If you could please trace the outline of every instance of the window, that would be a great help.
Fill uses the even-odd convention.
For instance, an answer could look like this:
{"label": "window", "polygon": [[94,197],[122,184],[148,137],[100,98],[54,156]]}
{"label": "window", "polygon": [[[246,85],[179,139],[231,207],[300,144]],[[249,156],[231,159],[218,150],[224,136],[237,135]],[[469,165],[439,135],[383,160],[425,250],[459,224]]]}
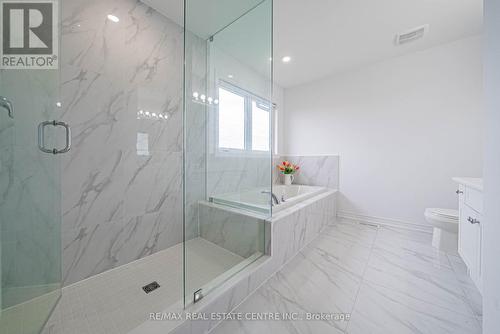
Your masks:
{"label": "window", "polygon": [[237,87],[222,82],[218,90],[219,100],[217,136],[219,151],[228,152],[232,152],[245,151],[250,153],[269,152],[270,148],[270,107],[269,102]]}
{"label": "window", "polygon": [[219,136],[219,148],[234,149],[238,149],[242,150],[245,149],[245,98],[242,96],[221,88],[219,90]]}

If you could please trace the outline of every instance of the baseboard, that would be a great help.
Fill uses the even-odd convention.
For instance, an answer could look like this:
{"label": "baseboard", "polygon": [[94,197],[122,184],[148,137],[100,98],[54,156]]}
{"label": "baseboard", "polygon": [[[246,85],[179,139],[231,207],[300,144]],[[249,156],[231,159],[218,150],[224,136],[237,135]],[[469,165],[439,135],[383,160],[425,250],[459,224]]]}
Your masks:
{"label": "baseboard", "polygon": [[380,217],[373,216],[339,210],[337,213],[337,217],[356,221],[364,223],[400,228],[428,233],[432,233],[433,230],[431,226],[422,225],[396,219]]}

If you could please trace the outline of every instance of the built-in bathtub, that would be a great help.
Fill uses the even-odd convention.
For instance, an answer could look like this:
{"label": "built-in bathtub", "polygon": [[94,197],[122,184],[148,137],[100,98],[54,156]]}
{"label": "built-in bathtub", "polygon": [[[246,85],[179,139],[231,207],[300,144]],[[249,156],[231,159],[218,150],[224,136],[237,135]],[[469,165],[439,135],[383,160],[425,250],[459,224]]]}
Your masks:
{"label": "built-in bathtub", "polygon": [[[235,193],[230,193],[213,196],[210,198],[210,202],[241,209],[259,212],[264,214],[269,213],[270,205],[270,200],[269,189],[261,188],[256,188],[256,189]],[[297,185],[274,185],[272,191],[277,197],[280,203],[272,208],[273,213],[276,213],[324,192],[327,191],[327,188],[315,186]]]}

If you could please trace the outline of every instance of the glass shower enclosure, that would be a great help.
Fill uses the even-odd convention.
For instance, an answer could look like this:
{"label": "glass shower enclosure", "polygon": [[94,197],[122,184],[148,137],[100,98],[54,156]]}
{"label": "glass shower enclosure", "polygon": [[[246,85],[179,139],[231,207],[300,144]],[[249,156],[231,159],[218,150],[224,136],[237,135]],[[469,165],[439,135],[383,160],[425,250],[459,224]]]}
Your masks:
{"label": "glass shower enclosure", "polygon": [[[52,4],[50,12],[37,1],[1,0],[3,30],[5,14],[20,19],[41,14],[50,23],[36,40],[18,36],[11,44],[19,54],[27,40],[48,44],[47,36],[51,35],[51,65],[26,68],[2,66],[0,70],[0,333],[35,334],[42,332],[45,322],[63,320],[71,329],[75,322],[92,325],[86,314],[100,306],[98,298],[87,298],[73,319],[62,319],[61,308],[74,302],[75,294],[61,291],[87,291],[89,286],[105,281],[108,300],[126,294],[138,302],[125,309],[131,330],[149,318],[147,314],[180,305],[187,309],[266,253],[265,221],[272,213],[272,0],[175,0],[184,3],[184,25],[160,5],[167,1],[106,0],[42,1]],[[94,175],[103,176],[88,191],[86,180]],[[151,282],[158,283],[155,291],[148,294],[142,289]],[[70,153],[71,129],[64,121],[73,124],[74,143]],[[1,38],[17,36],[4,30]],[[183,99],[182,122],[178,102]],[[135,275],[120,275],[124,268]],[[180,79],[181,66],[184,71],[183,88]],[[103,196],[101,184],[109,185]],[[95,40],[87,37],[94,33],[100,37]],[[117,169],[116,178],[106,177]],[[100,238],[91,238],[90,228]],[[112,145],[100,145],[111,139]],[[128,286],[124,291],[113,287]],[[181,204],[181,178],[183,191]]]}
{"label": "glass shower enclosure", "polygon": [[265,253],[265,237],[264,219],[271,215],[272,149],[272,1],[253,0],[241,1],[217,0],[185,0],[185,15],[184,150],[184,302],[186,306],[197,301]]}
{"label": "glass shower enclosure", "polygon": [[[21,65],[13,68],[3,62],[0,74],[0,333],[29,334],[39,333],[61,295],[61,217],[60,154],[70,146],[69,130],[65,123],[56,121],[60,118],[59,97],[59,68],[40,64],[29,67]],[[45,14],[52,13],[52,26],[44,28],[52,31],[50,45],[52,54],[57,54],[58,35],[57,28],[60,23],[58,12],[59,1],[49,2],[51,8],[32,7],[24,1],[1,2],[2,19],[9,17],[12,23],[17,14],[38,9]],[[14,31],[7,39],[4,23],[3,54],[7,45],[21,47]],[[44,53],[38,59],[46,57]]]}

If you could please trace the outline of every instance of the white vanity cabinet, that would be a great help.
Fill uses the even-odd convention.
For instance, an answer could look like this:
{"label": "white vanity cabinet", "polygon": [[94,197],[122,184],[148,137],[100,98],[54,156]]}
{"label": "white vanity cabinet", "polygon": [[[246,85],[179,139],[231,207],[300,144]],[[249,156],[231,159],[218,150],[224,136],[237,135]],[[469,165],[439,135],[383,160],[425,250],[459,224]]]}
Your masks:
{"label": "white vanity cabinet", "polygon": [[482,292],[482,240],[483,234],[482,229],[483,215],[482,217],[483,210],[482,179],[474,178],[453,178],[453,180],[459,184],[457,192],[459,199],[459,222],[458,245],[458,252],[461,257],[467,266],[469,274],[479,290]]}

